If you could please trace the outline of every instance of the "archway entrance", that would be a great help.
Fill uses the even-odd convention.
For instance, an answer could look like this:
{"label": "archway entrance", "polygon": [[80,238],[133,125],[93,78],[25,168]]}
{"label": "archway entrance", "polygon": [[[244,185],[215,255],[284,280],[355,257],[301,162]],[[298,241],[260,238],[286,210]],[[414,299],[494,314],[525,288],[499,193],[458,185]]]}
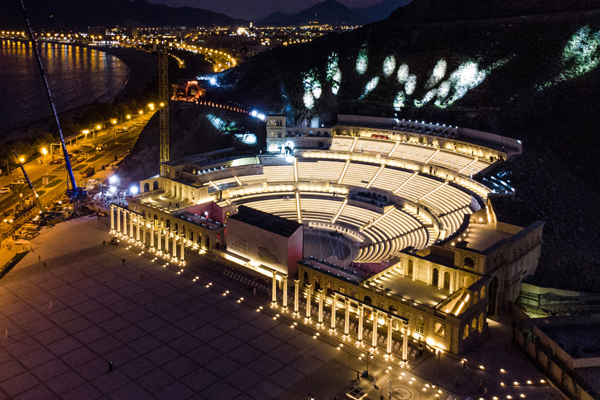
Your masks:
{"label": "archway entrance", "polygon": [[432,279],[432,286],[438,287],[439,285],[439,269],[435,268],[433,268]]}
{"label": "archway entrance", "polygon": [[488,316],[496,315],[496,311],[497,307],[496,305],[497,299],[497,277],[494,277],[490,282],[488,299],[489,297],[488,310]]}
{"label": "archway entrance", "polygon": [[443,289],[446,290],[450,291],[451,276],[449,272],[447,270],[444,274],[444,280]]}
{"label": "archway entrance", "polygon": [[413,262],[414,261],[410,260],[408,262],[408,267],[407,276],[412,278],[413,276],[413,271],[414,267]]}

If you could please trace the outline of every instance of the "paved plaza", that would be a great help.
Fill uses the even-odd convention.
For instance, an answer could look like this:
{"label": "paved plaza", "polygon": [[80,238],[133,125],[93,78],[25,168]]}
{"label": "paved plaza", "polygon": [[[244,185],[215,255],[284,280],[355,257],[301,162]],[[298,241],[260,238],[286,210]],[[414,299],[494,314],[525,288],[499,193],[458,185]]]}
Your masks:
{"label": "paved plaza", "polygon": [[[314,328],[298,326],[293,330],[290,316],[277,318],[274,310],[268,309],[268,298],[253,295],[242,287],[190,265],[181,271],[134,248],[110,245],[106,218],[99,220],[88,217],[47,228],[31,243],[33,249],[0,283],[0,399],[93,399],[97,398],[130,399],[154,398],[167,399],[306,399],[309,392],[318,400],[341,398],[354,384],[365,391],[370,399],[388,398],[390,388],[394,399],[428,400],[436,398],[437,390],[427,385],[434,382],[465,395],[477,392],[477,381],[484,380],[495,392],[503,390],[493,376],[500,375],[495,364],[504,360],[511,366],[521,364],[519,375],[540,378],[540,374],[509,346],[490,348],[500,356],[489,364],[494,373],[471,366],[464,370],[456,359],[445,356],[439,359],[429,355],[414,365],[415,379],[407,372],[404,377],[397,363],[389,374],[382,359],[370,365],[370,374],[377,376],[377,387],[365,378],[355,383],[356,371],[365,369],[365,361],[358,361],[356,348],[338,350],[339,338],[313,337]],[[528,398],[550,399],[559,397],[551,386],[538,384],[524,389]],[[508,392],[517,399],[521,389],[509,388]],[[461,386],[453,389],[455,376],[460,376]],[[485,346],[477,356],[486,357]],[[448,397],[446,389],[441,396]]]}

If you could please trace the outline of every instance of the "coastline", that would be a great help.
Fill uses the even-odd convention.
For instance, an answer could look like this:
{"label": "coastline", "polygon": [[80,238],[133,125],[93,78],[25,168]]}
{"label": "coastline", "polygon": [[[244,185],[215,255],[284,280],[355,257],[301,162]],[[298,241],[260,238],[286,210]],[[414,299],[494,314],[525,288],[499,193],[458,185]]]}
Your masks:
{"label": "coastline", "polygon": [[[153,77],[158,75],[158,69],[157,60],[155,55],[144,51],[133,49],[92,46],[81,44],[51,42],[62,45],[85,47],[95,50],[107,53],[117,58],[126,65],[128,72],[126,81],[122,86],[119,91],[109,103],[134,95],[135,92],[143,90]],[[48,130],[50,125],[54,125],[54,117],[50,115],[0,132],[1,138],[0,143],[5,143],[15,139],[24,140],[35,139],[36,134],[34,130]],[[62,123],[71,118],[77,113],[83,112],[93,106],[95,102],[91,102],[85,105],[66,110],[59,113],[59,118]]]}

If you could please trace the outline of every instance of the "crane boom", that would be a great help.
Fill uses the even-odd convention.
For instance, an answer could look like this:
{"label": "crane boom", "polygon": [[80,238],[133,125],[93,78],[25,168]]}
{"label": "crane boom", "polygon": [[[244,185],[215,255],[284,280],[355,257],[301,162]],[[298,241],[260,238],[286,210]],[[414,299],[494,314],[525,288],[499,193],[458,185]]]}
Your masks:
{"label": "crane boom", "polygon": [[32,191],[34,195],[34,200],[36,204],[40,209],[40,210],[44,210],[43,209],[42,205],[39,199],[39,196],[35,190],[35,189],[26,172],[24,166],[19,158],[17,153],[16,150],[13,150],[18,163],[29,186]]}
{"label": "crane boom", "polygon": [[46,91],[52,110],[55,122],[57,126],[60,138],[61,145],[66,163],[66,166],[73,194],[79,194],[79,192],[71,166],[59,119],[47,79],[42,61],[36,43],[29,19],[28,18],[23,0],[20,0],[24,18],[25,18],[33,49],[35,52],[38,65],[45,87]]}

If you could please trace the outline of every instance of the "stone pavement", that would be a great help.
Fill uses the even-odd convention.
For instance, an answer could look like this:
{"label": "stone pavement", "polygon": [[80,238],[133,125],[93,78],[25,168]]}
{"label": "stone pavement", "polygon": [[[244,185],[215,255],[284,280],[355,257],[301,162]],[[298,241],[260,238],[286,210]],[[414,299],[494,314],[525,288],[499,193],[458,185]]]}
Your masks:
{"label": "stone pavement", "polygon": [[[195,283],[190,274],[194,267],[186,267],[183,273],[139,253],[139,249],[110,245],[106,219],[86,217],[45,229],[31,243],[35,251],[28,254],[0,283],[0,399],[93,399],[97,398],[128,399],[154,398],[169,399],[306,399],[309,392],[318,400],[341,398],[356,376],[356,370],[366,368],[351,352],[340,351],[324,340],[317,340],[301,329],[290,329],[290,324],[271,317],[275,310],[256,311],[257,299],[241,299],[246,293],[233,282],[227,287],[196,270],[199,278]],[[459,362],[448,357],[437,360],[432,356],[416,368],[428,380],[412,379],[410,374],[401,377],[397,365],[389,374],[381,361],[370,366],[370,372],[378,377],[377,388],[364,379],[357,383],[374,400],[386,394],[390,378],[395,399],[435,399],[435,391],[426,387],[427,382],[440,382],[445,376],[451,383]],[[555,396],[548,385],[528,388],[527,398],[551,399]],[[476,383],[480,372],[472,369],[469,380]],[[475,383],[471,384],[465,391],[474,392]]]}

